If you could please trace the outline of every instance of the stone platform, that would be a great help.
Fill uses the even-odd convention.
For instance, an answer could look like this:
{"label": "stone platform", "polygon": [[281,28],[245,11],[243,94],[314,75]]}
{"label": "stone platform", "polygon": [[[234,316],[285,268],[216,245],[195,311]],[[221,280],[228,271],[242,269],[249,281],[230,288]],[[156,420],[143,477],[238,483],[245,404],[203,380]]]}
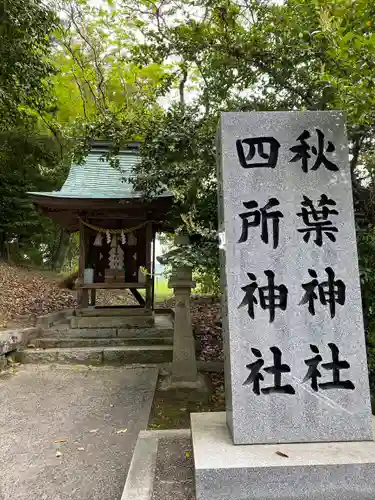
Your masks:
{"label": "stone platform", "polygon": [[375,445],[374,441],[252,445],[234,445],[228,431],[225,412],[220,413],[203,413],[191,414],[191,423],[195,468],[196,500],[344,500],[375,500]]}
{"label": "stone platform", "polygon": [[[155,326],[138,326],[138,319],[148,318],[141,309],[133,316],[129,316],[124,311],[115,309],[116,313],[114,316],[98,316],[93,314],[102,314],[102,310],[82,310],[89,315],[83,316],[67,315],[54,321],[44,321],[40,323],[36,334],[31,338],[27,349],[19,350],[16,359],[23,363],[38,363],[102,365],[147,364],[171,363],[173,353],[173,317],[169,314],[156,314],[152,320]],[[70,323],[74,320],[92,320],[91,327],[87,326],[83,328],[72,328]],[[122,322],[125,317],[125,321],[134,320],[134,326],[125,327]],[[108,321],[114,321],[113,326],[102,326],[108,325]],[[116,320],[120,320],[120,324],[116,326]]]}

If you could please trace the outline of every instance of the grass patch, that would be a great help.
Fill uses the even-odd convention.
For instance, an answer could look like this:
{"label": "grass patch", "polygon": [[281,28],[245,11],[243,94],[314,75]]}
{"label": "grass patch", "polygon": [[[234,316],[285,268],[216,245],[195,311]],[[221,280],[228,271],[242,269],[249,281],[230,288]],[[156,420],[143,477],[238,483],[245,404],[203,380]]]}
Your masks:
{"label": "grass patch", "polygon": [[168,280],[163,276],[155,276],[155,301],[158,302],[162,302],[172,297],[173,295],[173,289],[168,288]]}
{"label": "grass patch", "polygon": [[[163,302],[173,296],[173,289],[168,289],[168,280],[164,276],[156,275],[154,285],[155,286],[154,291],[154,295],[155,303]],[[144,299],[146,294],[144,289],[138,290]]]}
{"label": "grass patch", "polygon": [[162,391],[159,389],[161,377],[159,377],[157,388],[155,393],[148,426],[149,429],[158,430],[190,428],[190,413],[216,411],[225,411],[224,382],[224,374],[207,374],[212,387],[212,398],[211,402],[201,402],[192,400],[182,399],[176,396],[173,391]]}

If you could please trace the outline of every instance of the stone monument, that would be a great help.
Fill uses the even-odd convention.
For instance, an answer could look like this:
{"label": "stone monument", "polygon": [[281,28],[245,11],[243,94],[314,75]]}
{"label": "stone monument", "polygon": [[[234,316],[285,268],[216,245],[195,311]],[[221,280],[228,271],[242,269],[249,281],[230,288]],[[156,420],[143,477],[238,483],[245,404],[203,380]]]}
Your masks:
{"label": "stone monument", "polygon": [[264,113],[223,113],[218,132],[219,217],[221,245],[226,398],[226,414],[192,414],[197,500],[303,500],[338,500],[344,493],[352,500],[375,499],[375,458],[357,256],[351,184],[344,116],[339,112],[268,112]]}

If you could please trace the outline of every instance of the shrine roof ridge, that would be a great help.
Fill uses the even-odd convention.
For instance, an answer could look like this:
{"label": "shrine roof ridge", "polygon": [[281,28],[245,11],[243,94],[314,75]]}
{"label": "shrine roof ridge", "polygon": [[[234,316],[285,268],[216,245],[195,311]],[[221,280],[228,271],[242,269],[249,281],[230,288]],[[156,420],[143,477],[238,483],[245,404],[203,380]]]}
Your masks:
{"label": "shrine roof ridge", "polygon": [[[30,196],[44,198],[50,197],[54,198],[87,199],[118,199],[141,198],[143,193],[135,191],[132,184],[129,179],[135,166],[140,160],[138,148],[129,149],[120,151],[117,156],[118,164],[118,169],[112,166],[105,156],[106,148],[101,148],[97,145],[89,152],[83,164],[72,164],[67,178],[61,189],[57,191],[47,192],[29,192]],[[157,197],[168,197],[172,196],[170,192],[165,192]]]}

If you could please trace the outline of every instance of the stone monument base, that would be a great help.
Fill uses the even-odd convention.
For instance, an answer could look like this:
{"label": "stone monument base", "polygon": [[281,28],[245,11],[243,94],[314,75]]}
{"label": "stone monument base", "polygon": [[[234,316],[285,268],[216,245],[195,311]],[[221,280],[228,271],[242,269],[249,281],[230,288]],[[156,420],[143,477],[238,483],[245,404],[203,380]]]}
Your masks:
{"label": "stone monument base", "polygon": [[204,375],[198,372],[196,381],[178,381],[174,380],[172,375],[168,375],[161,381],[160,388],[161,391],[168,391],[172,392],[176,398],[184,401],[211,402],[211,390]]}
{"label": "stone monument base", "polygon": [[225,411],[218,413],[201,413],[191,414],[191,423],[195,468],[196,500],[375,500],[375,441],[355,442],[340,442],[260,445],[234,445],[227,427]]}

